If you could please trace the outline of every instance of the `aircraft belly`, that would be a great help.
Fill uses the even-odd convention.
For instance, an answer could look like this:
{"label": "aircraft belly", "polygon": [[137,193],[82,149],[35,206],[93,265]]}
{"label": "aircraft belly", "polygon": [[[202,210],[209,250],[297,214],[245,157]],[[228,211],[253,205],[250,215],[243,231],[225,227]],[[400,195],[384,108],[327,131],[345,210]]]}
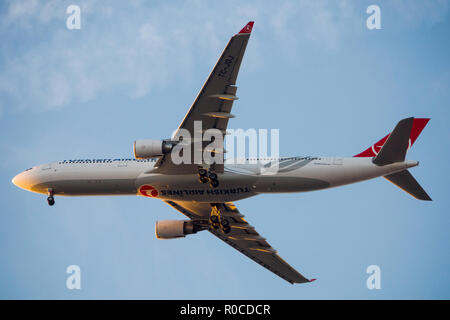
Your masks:
{"label": "aircraft belly", "polygon": [[[396,163],[384,166],[375,166],[370,159],[345,158],[337,164],[330,161],[321,161],[313,162],[302,168],[286,173],[280,174],[274,177],[276,185],[279,184],[281,185],[272,192],[285,192],[308,191],[340,186],[370,179],[406,169],[404,163]],[[298,182],[299,188],[295,187]]]}
{"label": "aircraft belly", "polygon": [[[196,174],[171,175],[151,174],[141,175],[136,181],[136,188],[138,191],[138,195],[153,197],[165,200],[194,201],[201,202],[222,202],[235,201],[256,195],[254,184],[257,178],[256,176],[243,175],[226,172],[222,174],[218,174],[219,186],[213,189],[208,183],[201,183]],[[140,191],[142,186],[146,186],[155,190],[154,194]]]}
{"label": "aircraft belly", "polygon": [[302,174],[309,177],[314,177],[318,179],[322,179],[329,182],[330,187],[334,187],[354,183],[374,178],[405,169],[405,163],[395,163],[384,166],[378,166],[372,163],[371,159],[361,159],[345,158],[342,165],[319,165],[313,166],[304,171]]}
{"label": "aircraft belly", "polygon": [[256,191],[260,193],[274,193],[297,192],[303,192],[317,190],[327,188],[331,185],[327,182],[319,179],[304,177],[278,175],[272,176],[260,176],[256,184]]}
{"label": "aircraft belly", "polygon": [[113,167],[108,164],[88,165],[82,164],[78,164],[68,169],[63,165],[55,166],[53,170],[39,172],[35,185],[31,186],[31,191],[47,194],[48,189],[52,189],[55,195],[79,196],[86,195],[136,195],[135,181],[142,169],[138,167],[125,167],[123,168]]}
{"label": "aircraft belly", "polygon": [[82,179],[78,180],[74,179],[50,181],[33,186],[31,190],[41,193],[46,193],[50,187],[56,195],[78,196],[85,195],[136,195],[135,179],[96,179]]}
{"label": "aircraft belly", "polygon": [[256,184],[255,191],[259,193],[268,193],[301,192],[312,191],[349,184],[373,178],[395,172],[400,171],[405,169],[405,164],[401,163],[396,163],[380,167],[373,164],[371,159],[340,158],[336,161],[337,158],[324,158],[321,160],[314,160],[299,166],[283,167],[274,175],[260,175]]}

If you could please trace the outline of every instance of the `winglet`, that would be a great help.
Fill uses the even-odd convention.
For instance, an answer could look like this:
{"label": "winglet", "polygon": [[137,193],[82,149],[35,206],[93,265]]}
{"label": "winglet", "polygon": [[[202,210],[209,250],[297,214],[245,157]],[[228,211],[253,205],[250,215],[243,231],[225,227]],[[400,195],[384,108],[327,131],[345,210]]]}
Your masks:
{"label": "winglet", "polygon": [[318,279],[313,278],[315,279],[310,279],[309,282],[313,282],[317,280]]}
{"label": "winglet", "polygon": [[254,23],[254,21],[251,21],[243,28],[242,29],[239,33],[240,34],[250,34],[252,30]]}

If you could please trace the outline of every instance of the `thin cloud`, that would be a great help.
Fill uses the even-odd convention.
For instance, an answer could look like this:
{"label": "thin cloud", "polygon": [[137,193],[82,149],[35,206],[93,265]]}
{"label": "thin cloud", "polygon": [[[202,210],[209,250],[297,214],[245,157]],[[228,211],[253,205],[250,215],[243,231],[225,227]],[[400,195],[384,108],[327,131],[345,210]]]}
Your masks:
{"label": "thin cloud", "polygon": [[[118,2],[113,6],[102,1],[78,1],[81,8],[81,30],[67,30],[65,26],[67,15],[65,10],[71,1],[50,1],[27,0],[23,1],[8,1],[7,8],[0,17],[0,35],[9,40],[1,47],[0,102],[12,112],[27,110],[39,111],[52,110],[75,104],[87,102],[102,96],[120,92],[132,98],[144,97],[153,91],[170,85],[175,81],[190,82],[189,75],[199,62],[213,64],[231,30],[236,30],[248,20],[257,20],[258,31],[253,36],[252,45],[261,49],[261,41],[278,41],[282,58],[298,58],[305,46],[331,52],[338,50],[345,41],[345,37],[365,21],[366,14],[361,5],[357,6],[353,1],[286,1],[270,3],[232,1],[226,5],[236,9],[217,23],[218,13],[223,12],[222,3],[216,2],[194,1],[148,3],[144,1]],[[398,2],[389,2],[405,19],[424,20],[431,15],[433,21],[439,21],[448,7],[448,1],[430,1],[425,4],[410,2],[406,7]],[[262,61],[260,50],[252,53],[254,61]]]}

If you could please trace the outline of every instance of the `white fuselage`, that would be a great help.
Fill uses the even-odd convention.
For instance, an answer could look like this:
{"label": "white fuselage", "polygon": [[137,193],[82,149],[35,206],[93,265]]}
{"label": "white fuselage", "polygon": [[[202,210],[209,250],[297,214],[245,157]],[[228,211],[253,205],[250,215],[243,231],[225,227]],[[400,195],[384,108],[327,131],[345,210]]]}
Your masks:
{"label": "white fuselage", "polygon": [[[207,202],[220,202],[235,201],[263,193],[274,193],[303,192],[335,187],[391,174],[418,165],[416,161],[399,162],[382,166],[378,166],[372,163],[372,158],[307,157],[293,157],[287,158],[271,159],[270,165],[278,169],[265,172],[261,170],[265,166],[261,163],[225,164],[225,171],[217,175],[220,182],[218,188],[213,188],[207,183],[203,184],[198,181],[197,174],[177,174],[171,175],[158,173],[153,169],[157,160],[153,159],[139,160],[127,159],[72,160],[56,162],[31,168],[19,174],[13,179],[13,183],[22,188],[33,192],[46,194],[50,190],[56,195],[74,196],[89,195],[140,195],[158,198],[164,200],[173,200]],[[147,185],[146,190],[140,188]]]}

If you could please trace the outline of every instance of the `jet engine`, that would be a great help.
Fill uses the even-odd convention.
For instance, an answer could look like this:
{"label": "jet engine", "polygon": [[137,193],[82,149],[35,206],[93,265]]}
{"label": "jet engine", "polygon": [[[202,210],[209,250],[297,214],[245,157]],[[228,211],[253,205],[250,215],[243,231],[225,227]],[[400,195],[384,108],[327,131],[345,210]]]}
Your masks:
{"label": "jet engine", "polygon": [[184,237],[189,234],[194,234],[198,231],[203,229],[196,225],[190,220],[164,220],[160,221],[157,221],[155,225],[155,232],[157,239],[172,239],[177,238]]}
{"label": "jet engine", "polygon": [[153,140],[148,139],[144,140],[136,140],[134,143],[134,154],[136,159],[146,159],[164,155],[170,152],[173,146],[170,142],[161,140]]}

